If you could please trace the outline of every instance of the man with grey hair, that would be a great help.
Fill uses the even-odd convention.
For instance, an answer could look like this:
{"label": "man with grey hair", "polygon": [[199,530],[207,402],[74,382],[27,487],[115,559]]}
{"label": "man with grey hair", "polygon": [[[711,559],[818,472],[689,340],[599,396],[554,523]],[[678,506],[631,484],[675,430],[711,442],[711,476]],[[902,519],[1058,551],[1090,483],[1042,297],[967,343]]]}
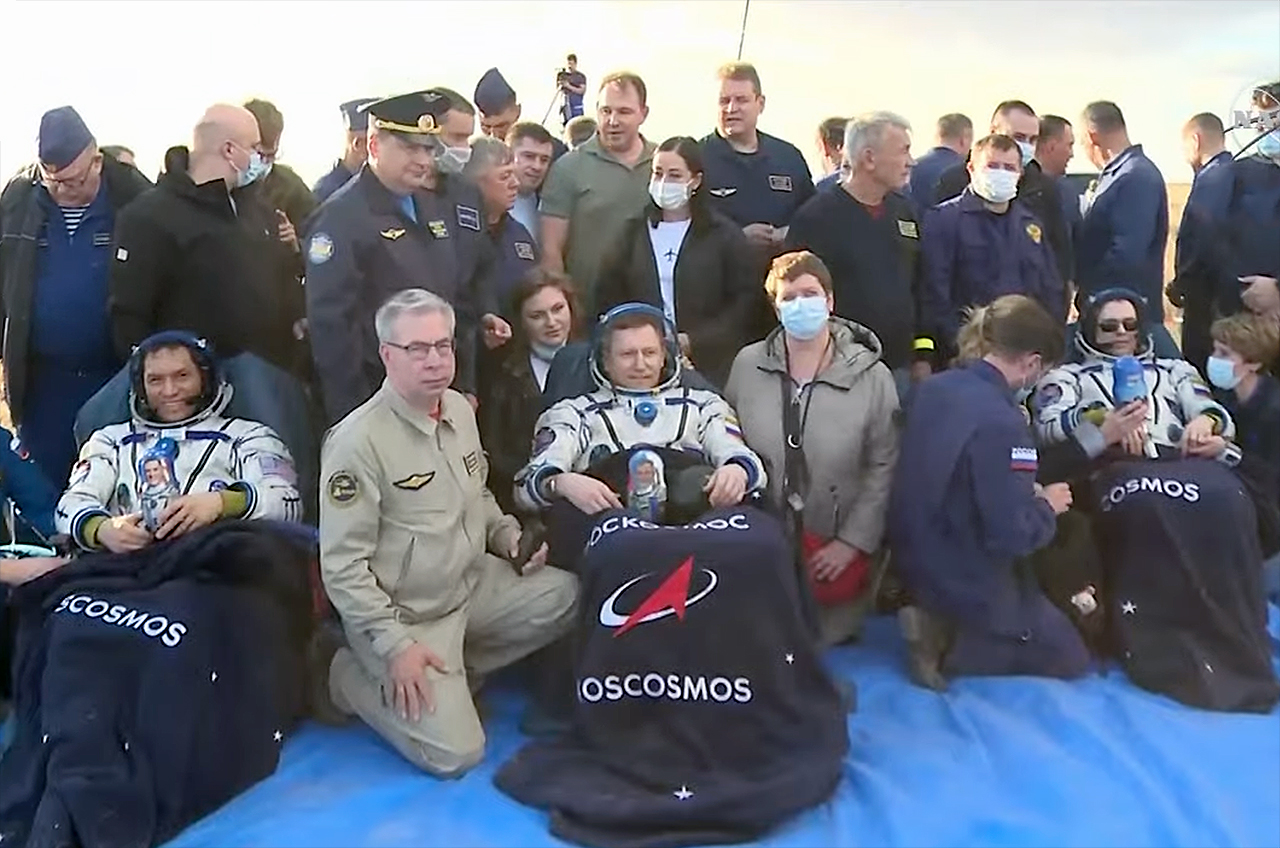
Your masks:
{"label": "man with grey hair", "polygon": [[393,296],[378,310],[374,322],[386,378],[378,392],[331,429],[323,445],[320,521],[320,565],[326,591],[341,618],[347,644],[316,658],[328,667],[328,694],[339,713],[357,715],[414,764],[438,776],[457,776],[476,765],[483,756],[485,737],[472,697],[485,675],[549,644],[569,630],[576,596],[575,578],[546,564],[546,547],[521,555],[521,526],[514,517],[503,514],[485,485],[488,466],[470,403],[449,386],[454,377],[454,309],[437,294],[410,288]]}
{"label": "man with grey hair", "polygon": [[[471,154],[462,174],[475,184],[482,199],[486,234],[495,256],[496,268],[490,279],[494,290],[482,293],[484,312],[500,315],[509,323],[520,317],[510,313],[508,301],[512,292],[529,272],[536,267],[539,257],[535,241],[527,229],[510,214],[519,192],[519,183],[512,151],[503,141],[488,136],[471,140]],[[496,333],[503,327],[493,322],[486,325],[483,340],[488,348],[496,348],[510,337],[509,331],[504,338]]]}
{"label": "man with grey hair", "polygon": [[843,173],[837,189],[817,193],[797,211],[788,233],[787,250],[811,250],[825,262],[832,276],[835,313],[870,328],[876,334],[884,360],[894,372],[901,393],[905,393],[911,378],[919,379],[930,373],[935,347],[932,338],[918,332],[918,298],[924,273],[920,259],[920,225],[912,204],[903,194],[912,170],[910,124],[899,115],[884,111],[861,115],[848,122],[845,135]]}

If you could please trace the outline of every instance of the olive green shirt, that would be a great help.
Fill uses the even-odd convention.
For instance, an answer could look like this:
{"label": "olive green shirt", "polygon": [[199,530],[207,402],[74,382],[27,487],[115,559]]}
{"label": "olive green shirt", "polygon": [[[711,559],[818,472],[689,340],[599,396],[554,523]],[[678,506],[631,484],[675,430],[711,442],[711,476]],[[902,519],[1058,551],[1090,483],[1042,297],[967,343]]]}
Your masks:
{"label": "olive green shirt", "polygon": [[593,137],[580,147],[560,157],[552,166],[542,191],[539,209],[541,215],[567,219],[569,223],[567,243],[564,252],[565,270],[581,293],[588,316],[593,313],[597,278],[606,256],[621,238],[625,222],[643,211],[649,199],[648,186],[652,161],[656,145],[644,139],[642,153],[633,168],[623,164],[601,146],[598,137]]}

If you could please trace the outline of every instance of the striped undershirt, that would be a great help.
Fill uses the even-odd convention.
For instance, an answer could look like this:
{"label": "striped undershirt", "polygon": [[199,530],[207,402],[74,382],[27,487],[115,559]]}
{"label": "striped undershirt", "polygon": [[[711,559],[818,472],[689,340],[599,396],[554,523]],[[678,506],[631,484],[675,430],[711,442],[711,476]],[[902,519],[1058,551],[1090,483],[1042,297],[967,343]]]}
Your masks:
{"label": "striped undershirt", "polygon": [[64,206],[60,207],[69,238],[74,235],[82,221],[89,207],[89,205],[72,207]]}

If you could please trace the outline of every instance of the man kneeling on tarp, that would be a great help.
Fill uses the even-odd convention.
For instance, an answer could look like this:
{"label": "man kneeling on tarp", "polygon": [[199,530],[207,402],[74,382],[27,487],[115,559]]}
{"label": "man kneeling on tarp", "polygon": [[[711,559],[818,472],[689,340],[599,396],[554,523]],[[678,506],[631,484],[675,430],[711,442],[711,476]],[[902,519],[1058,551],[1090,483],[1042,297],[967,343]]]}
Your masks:
{"label": "man kneeling on tarp", "polygon": [[339,712],[358,715],[416,766],[441,776],[458,776],[481,762],[486,737],[472,695],[486,675],[540,649],[569,630],[577,588],[572,575],[546,565],[545,547],[520,557],[521,524],[504,514],[485,485],[488,469],[473,411],[465,396],[448,388],[455,375],[454,307],[426,290],[407,289],[385,302],[374,317],[380,356],[388,376],[381,389],[329,431],[323,450],[320,534],[322,575],[329,596],[341,618],[348,645],[336,650],[328,661],[329,693]]}
{"label": "man kneeling on tarp", "polygon": [[289,453],[268,427],[219,415],[230,394],[206,345],[184,334],[167,333],[145,341],[132,357],[131,421],[101,429],[87,443],[57,510],[57,526],[84,549],[109,551],[87,555],[14,589],[12,603],[18,619],[15,671],[16,737],[0,765],[0,844],[157,845],[275,770],[282,741],[303,711],[305,657],[311,610],[307,565],[314,543],[292,525],[278,521],[219,520],[242,518],[282,519],[298,513]]}
{"label": "man kneeling on tarp", "polygon": [[[823,666],[812,627],[802,611],[798,572],[779,520],[741,504],[712,510],[682,526],[666,526],[617,509],[597,513],[590,523],[580,564],[582,592],[574,633],[576,702],[571,732],[554,741],[533,742],[502,767],[496,778],[498,787],[522,803],[551,810],[551,831],[562,839],[597,846],[679,846],[751,841],[796,813],[827,800],[840,779],[847,742],[844,705]],[[634,452],[633,488],[648,489],[655,480],[646,451]]]}

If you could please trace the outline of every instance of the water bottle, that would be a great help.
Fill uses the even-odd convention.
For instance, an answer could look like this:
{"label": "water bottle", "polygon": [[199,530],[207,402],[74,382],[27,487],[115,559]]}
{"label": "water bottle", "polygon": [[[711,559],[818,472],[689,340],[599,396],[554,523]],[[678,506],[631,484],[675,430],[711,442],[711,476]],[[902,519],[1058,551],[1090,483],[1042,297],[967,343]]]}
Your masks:
{"label": "water bottle", "polygon": [[1115,362],[1113,368],[1113,397],[1116,408],[1122,407],[1132,402],[1145,399],[1148,393],[1145,378],[1145,372],[1143,364],[1136,358],[1132,356],[1121,356]]}

